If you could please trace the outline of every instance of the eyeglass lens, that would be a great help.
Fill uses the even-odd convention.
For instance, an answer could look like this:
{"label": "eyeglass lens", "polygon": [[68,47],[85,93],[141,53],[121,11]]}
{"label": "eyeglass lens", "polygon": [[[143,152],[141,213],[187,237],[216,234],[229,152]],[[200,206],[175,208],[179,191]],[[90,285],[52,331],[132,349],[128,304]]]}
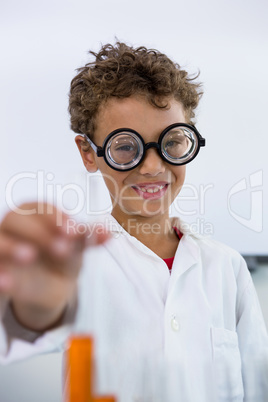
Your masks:
{"label": "eyeglass lens", "polygon": [[133,135],[126,133],[122,134],[114,136],[108,145],[108,153],[110,157],[115,163],[120,164],[128,164],[132,162],[138,158],[140,149],[140,145],[136,138]]}
{"label": "eyeglass lens", "polygon": [[196,150],[198,145],[198,141],[196,136],[194,132],[186,128],[178,127],[172,129],[165,134],[162,140],[161,149],[162,153],[167,160],[171,162],[179,164],[185,162],[192,157]]}
{"label": "eyeglass lens", "polygon": [[[144,151],[144,145],[139,136],[132,132],[119,132],[110,138],[105,148],[106,158],[113,167],[118,167],[124,169],[135,167],[143,157]],[[160,147],[160,151],[166,161],[176,164],[188,163],[186,162],[193,158],[198,148],[198,139],[194,131],[186,127],[173,127],[165,133],[161,141]]]}

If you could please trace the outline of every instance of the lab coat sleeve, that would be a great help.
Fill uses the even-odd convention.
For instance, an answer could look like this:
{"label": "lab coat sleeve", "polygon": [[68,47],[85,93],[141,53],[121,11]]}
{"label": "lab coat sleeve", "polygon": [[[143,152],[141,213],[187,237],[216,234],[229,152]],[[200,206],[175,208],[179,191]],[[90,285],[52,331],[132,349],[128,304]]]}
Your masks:
{"label": "lab coat sleeve", "polygon": [[243,278],[248,277],[246,285],[239,296],[237,303],[237,331],[241,356],[242,371],[244,390],[244,402],[268,402],[268,338],[267,331],[259,302],[253,282],[244,260],[241,260],[240,272],[238,276],[238,289],[239,287],[239,281],[244,282]]}
{"label": "lab coat sleeve", "polygon": [[1,308],[1,313],[2,319],[0,325],[0,364],[5,365],[13,362],[17,362],[36,355],[55,352],[60,352],[64,350],[66,342],[71,331],[77,308],[77,300],[75,300],[67,307],[60,326],[51,330],[44,332],[38,332],[32,331],[22,326],[16,319],[8,302],[2,303]]}

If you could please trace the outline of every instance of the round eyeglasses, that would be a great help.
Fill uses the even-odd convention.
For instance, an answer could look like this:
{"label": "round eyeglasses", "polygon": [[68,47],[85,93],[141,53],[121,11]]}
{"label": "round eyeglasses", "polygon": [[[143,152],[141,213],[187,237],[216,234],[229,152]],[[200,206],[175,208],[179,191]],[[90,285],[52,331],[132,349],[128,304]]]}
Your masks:
{"label": "round eyeglasses", "polygon": [[90,145],[96,153],[98,157],[103,157],[106,163],[112,168],[119,171],[127,171],[136,168],[144,159],[146,151],[150,148],[156,148],[161,158],[170,164],[175,165],[183,165],[188,163],[196,157],[199,151],[200,147],[205,146],[205,139],[202,137],[194,126],[183,123],[175,123],[164,129],[159,138],[158,142],[153,142],[145,143],[141,135],[134,130],[127,128],[123,128],[117,129],[110,133],[105,139],[102,147],[96,145],[87,135],[83,134],[84,138]]}

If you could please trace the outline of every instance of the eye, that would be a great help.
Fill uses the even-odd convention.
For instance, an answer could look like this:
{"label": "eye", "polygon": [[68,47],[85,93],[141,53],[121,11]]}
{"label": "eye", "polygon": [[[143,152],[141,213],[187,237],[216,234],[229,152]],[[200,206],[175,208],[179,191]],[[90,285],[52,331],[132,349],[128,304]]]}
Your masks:
{"label": "eye", "polygon": [[126,138],[120,138],[120,139],[113,142],[111,147],[109,151],[111,159],[117,163],[120,164],[124,164],[128,163],[134,159],[137,153],[137,145],[134,141],[130,141],[129,138],[125,139]]}
{"label": "eye", "polygon": [[134,148],[134,146],[133,145],[129,145],[126,144],[122,145],[118,145],[115,147],[115,151],[124,152],[133,152]]}
{"label": "eye", "polygon": [[185,140],[185,139],[180,140],[178,139],[174,140],[175,139],[171,140],[168,140],[165,145],[167,146],[165,147],[174,147],[182,145]]}

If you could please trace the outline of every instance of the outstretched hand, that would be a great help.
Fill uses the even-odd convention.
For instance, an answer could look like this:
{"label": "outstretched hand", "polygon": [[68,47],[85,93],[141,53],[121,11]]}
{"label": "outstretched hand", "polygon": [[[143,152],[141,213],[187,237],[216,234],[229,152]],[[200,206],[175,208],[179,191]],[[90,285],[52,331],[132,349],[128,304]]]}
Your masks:
{"label": "outstretched hand", "polygon": [[[30,329],[40,331],[56,326],[67,306],[74,299],[76,292],[76,281],[82,262],[83,252],[86,247],[103,243],[110,236],[104,231],[90,230],[90,238],[86,231],[75,230],[75,226],[72,222],[72,231],[68,230],[68,215],[48,204],[27,203],[22,205],[17,211],[10,211],[4,218],[0,225],[0,294],[10,300],[15,315],[20,323]],[[33,211],[29,215],[28,211]],[[38,213],[41,209],[42,213]]]}

